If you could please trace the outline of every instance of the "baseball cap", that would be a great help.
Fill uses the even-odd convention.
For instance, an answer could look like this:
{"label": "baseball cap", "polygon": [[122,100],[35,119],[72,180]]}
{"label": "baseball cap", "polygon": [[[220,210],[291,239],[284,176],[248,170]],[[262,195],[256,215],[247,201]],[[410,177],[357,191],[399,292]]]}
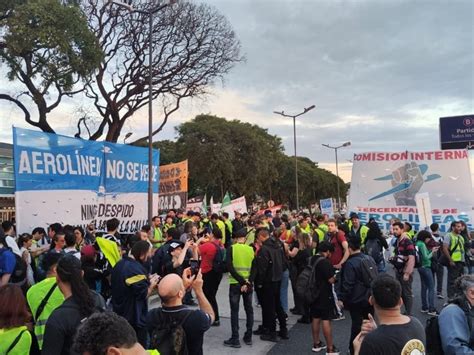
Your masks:
{"label": "baseball cap", "polygon": [[169,251],[170,253],[178,248],[182,248],[184,247],[184,243],[180,241],[174,241],[169,244]]}

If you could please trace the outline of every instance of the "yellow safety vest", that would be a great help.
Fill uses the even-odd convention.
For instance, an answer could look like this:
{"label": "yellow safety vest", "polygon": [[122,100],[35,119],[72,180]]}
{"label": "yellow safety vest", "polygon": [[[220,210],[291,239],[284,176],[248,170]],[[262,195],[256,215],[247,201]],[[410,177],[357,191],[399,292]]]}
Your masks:
{"label": "yellow safety vest", "polygon": [[315,231],[318,236],[318,241],[321,242],[324,240],[324,235],[325,237],[326,232],[319,227],[318,226],[315,230]]}
{"label": "yellow safety vest", "polygon": [[172,228],[176,228],[176,225],[174,224],[167,224],[165,223],[163,227],[163,232],[167,232],[168,230],[168,229]]}
{"label": "yellow safety vest", "polygon": [[8,354],[14,355],[15,354],[29,354],[32,342],[32,337],[26,326],[21,326],[13,328],[5,329],[0,329],[0,354],[6,354],[7,351],[21,332],[23,332],[19,340],[15,346],[10,350]]}
{"label": "yellow safety vest", "polygon": [[155,243],[154,242],[154,247],[157,248],[158,248],[164,243],[163,234],[160,228],[154,228],[154,239],[159,241]]}
{"label": "yellow safety vest", "polygon": [[[255,254],[253,248],[245,244],[237,243],[231,247],[232,257],[232,263],[237,273],[242,276],[245,280],[249,280],[253,258],[254,260]],[[229,274],[229,282],[232,286],[232,284],[238,284],[238,281]]]}
{"label": "yellow safety vest", "polygon": [[251,227],[247,227],[247,238],[245,243],[246,245],[250,245],[254,243],[255,241],[255,230],[253,230],[250,232],[248,231],[252,228]]}
{"label": "yellow safety vest", "polygon": [[328,231],[328,227],[327,225],[323,223],[324,224],[319,225],[318,229],[319,228],[325,233],[329,232]]}
{"label": "yellow safety vest", "polygon": [[224,222],[220,221],[222,220],[217,220],[216,225],[221,231],[222,235],[222,244],[226,245],[225,244],[226,238],[225,228],[226,230]]}
{"label": "yellow safety vest", "polygon": [[365,242],[369,228],[366,226],[360,226],[360,233],[361,241],[361,245],[365,245]]}
{"label": "yellow safety vest", "polygon": [[114,267],[119,260],[121,259],[121,255],[119,251],[118,246],[115,242],[101,237],[97,237],[96,239],[96,243],[97,243],[101,251],[112,267]]}
{"label": "yellow safety vest", "polygon": [[233,229],[233,228],[232,224],[230,220],[227,220],[224,222],[227,227],[229,230],[232,235]]}
{"label": "yellow safety vest", "polygon": [[59,288],[57,286],[49,298],[43,310],[37,319],[35,319],[38,307],[51,289],[56,283],[56,277],[50,277],[30,287],[27,293],[27,301],[35,322],[34,330],[38,343],[40,349],[42,349],[45,327],[46,323],[53,311],[61,305],[64,301],[64,297]]}
{"label": "yellow safety vest", "polygon": [[307,228],[302,228],[301,225],[298,224],[298,226],[301,230],[303,232],[307,234],[310,234],[311,232],[311,227],[308,223],[306,227]]}
{"label": "yellow safety vest", "polygon": [[449,246],[451,254],[451,259],[455,262],[461,262],[464,251],[464,239],[461,235],[457,235],[451,232],[450,234],[449,232],[450,238],[450,244]]}

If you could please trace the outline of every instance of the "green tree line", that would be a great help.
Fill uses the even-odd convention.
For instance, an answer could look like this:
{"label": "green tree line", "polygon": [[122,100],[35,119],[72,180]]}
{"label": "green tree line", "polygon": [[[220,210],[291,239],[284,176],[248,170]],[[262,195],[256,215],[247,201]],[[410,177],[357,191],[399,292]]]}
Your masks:
{"label": "green tree line", "polygon": [[[294,157],[286,156],[280,137],[268,133],[267,129],[237,120],[230,120],[210,115],[198,115],[194,119],[176,127],[177,141],[164,140],[154,143],[155,148],[160,149],[160,164],[163,165],[188,159],[189,169],[189,196],[197,196],[201,195],[214,196],[215,200],[222,198],[227,190],[234,197],[245,195],[249,201],[267,200],[271,199],[278,203],[284,204],[292,208],[296,208],[295,187],[295,172]],[[308,207],[323,198],[337,197],[337,177],[329,171],[319,168],[316,163],[305,157],[298,157],[299,197],[300,205]],[[340,179],[341,198],[346,195],[347,185]]]}

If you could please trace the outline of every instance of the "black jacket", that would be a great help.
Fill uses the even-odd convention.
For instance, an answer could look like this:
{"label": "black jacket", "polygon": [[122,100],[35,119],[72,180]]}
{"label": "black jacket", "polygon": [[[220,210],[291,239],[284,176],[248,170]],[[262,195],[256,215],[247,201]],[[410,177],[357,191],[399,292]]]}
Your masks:
{"label": "black jacket", "polygon": [[285,263],[284,256],[284,251],[281,242],[270,236],[263,244],[255,260],[256,267],[255,268],[255,275],[250,278],[255,280],[255,285],[261,285],[265,283],[281,281]]}
{"label": "black jacket", "polygon": [[370,293],[370,288],[363,284],[362,280],[361,261],[365,255],[361,253],[357,253],[350,256],[344,264],[341,273],[341,289],[338,298],[344,302],[345,307],[349,308],[352,307],[366,307],[369,305],[368,300]]}

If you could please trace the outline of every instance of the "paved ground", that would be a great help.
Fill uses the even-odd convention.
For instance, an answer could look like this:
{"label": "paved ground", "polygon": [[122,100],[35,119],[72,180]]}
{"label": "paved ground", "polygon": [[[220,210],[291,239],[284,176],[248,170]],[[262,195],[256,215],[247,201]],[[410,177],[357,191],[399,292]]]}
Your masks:
{"label": "paved ground", "polygon": [[[310,325],[296,323],[298,316],[289,315],[289,319],[288,326],[290,330],[290,339],[276,343],[272,343],[261,341],[258,336],[254,336],[252,346],[247,346],[242,342],[242,347],[239,349],[228,348],[223,346],[223,341],[229,338],[231,334],[230,319],[230,311],[228,297],[228,282],[225,276],[221,283],[218,293],[218,303],[220,307],[221,321],[221,327],[213,327],[206,333],[204,341],[204,354],[214,355],[229,354],[235,355],[264,354],[270,354],[274,355],[281,354],[312,354],[311,350],[312,342]],[[336,346],[341,350],[341,354],[345,354],[348,348],[351,321],[348,312],[346,312],[346,319],[341,321],[333,322],[333,333]],[[428,317],[424,314],[420,313],[421,306],[420,297],[420,287],[419,274],[415,270],[414,283],[414,291],[415,295],[414,302],[413,315],[419,319],[423,325]],[[261,323],[261,308],[254,306],[254,316],[255,318],[254,329]],[[243,305],[241,302],[240,318],[241,337],[245,328],[245,314],[243,310]],[[445,300],[436,299],[436,307],[440,309]],[[291,308],[293,305],[292,293],[290,285],[289,297],[290,299],[289,303]],[[160,304],[155,298],[152,302],[151,307],[155,307]],[[326,354],[323,351],[319,354]]]}

